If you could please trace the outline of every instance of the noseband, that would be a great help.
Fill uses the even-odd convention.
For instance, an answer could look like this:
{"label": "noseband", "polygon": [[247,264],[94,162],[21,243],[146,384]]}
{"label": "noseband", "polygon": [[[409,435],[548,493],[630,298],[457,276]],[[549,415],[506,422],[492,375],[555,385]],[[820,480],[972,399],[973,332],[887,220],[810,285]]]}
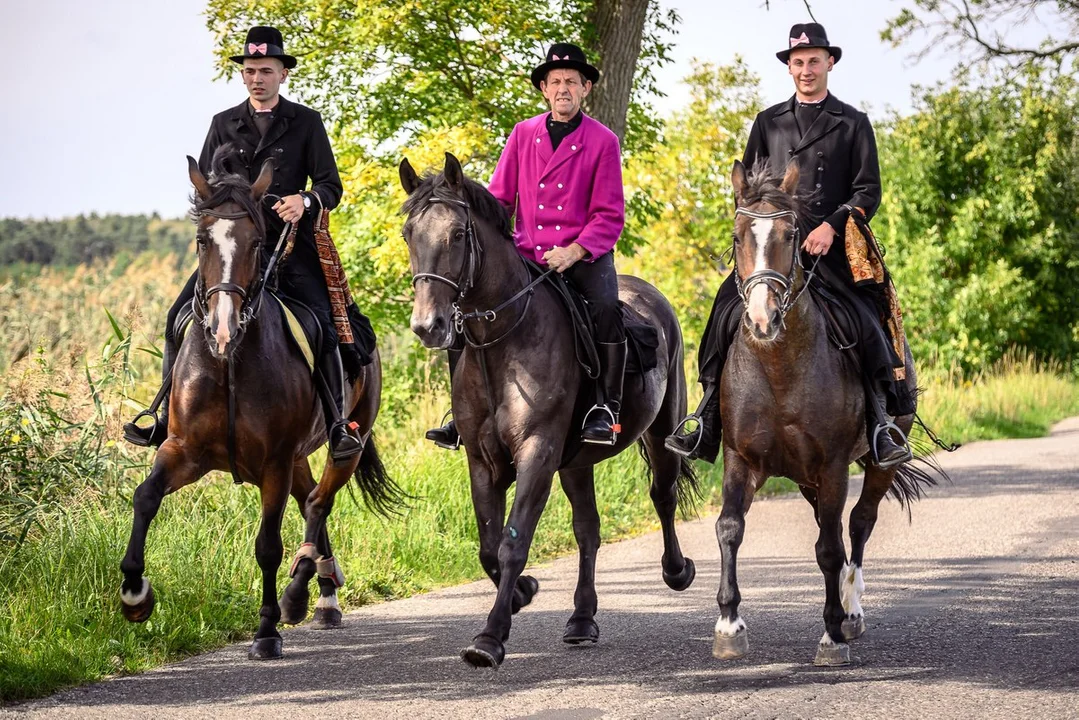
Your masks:
{"label": "noseband", "polygon": [[821,256],[816,256],[808,277],[796,294],[794,288],[798,270],[803,268],[800,250],[800,233],[797,214],[791,210],[766,213],[756,212],[742,208],[737,208],[734,214],[756,219],[775,219],[784,218],[789,219],[794,228],[794,233],[790,271],[785,275],[769,268],[755,270],[743,282],[737,268],[737,253],[734,254],[734,271],[736,286],[739,297],[743,304],[743,317],[748,313],[748,299],[753,289],[758,285],[763,284],[778,296],[781,322],[809,285],[810,281],[814,275]]}

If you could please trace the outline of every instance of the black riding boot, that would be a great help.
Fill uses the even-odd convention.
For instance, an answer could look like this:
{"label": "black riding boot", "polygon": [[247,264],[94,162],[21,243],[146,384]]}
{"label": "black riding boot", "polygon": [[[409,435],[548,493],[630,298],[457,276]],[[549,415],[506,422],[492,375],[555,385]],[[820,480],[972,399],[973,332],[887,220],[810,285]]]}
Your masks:
{"label": "black riding boot", "polygon": [[[704,395],[700,404],[694,414],[684,418],[676,432],[665,439],[665,447],[669,450],[689,459],[702,459],[710,463],[714,463],[719,453],[722,428],[719,410],[719,392],[717,384],[707,383],[705,387]],[[678,430],[692,419],[698,420],[698,427],[692,432],[685,435],[679,435]]]}
{"label": "black riding boot", "polygon": [[321,397],[326,421],[331,456],[334,461],[346,460],[361,452],[363,448],[363,442],[354,434],[357,427],[356,423],[349,421],[344,412],[344,395],[343,390],[345,379],[339,351],[336,346],[332,352],[324,353],[319,362],[319,373],[322,383]]}
{"label": "black riding boot", "polygon": [[[441,427],[428,430],[425,434],[425,438],[432,441],[439,447],[450,450],[457,450],[460,446],[460,436],[456,427],[455,422],[452,418]],[[450,347],[448,351],[449,374],[451,385],[455,369],[463,350]],[[452,410],[445,414],[451,417]]]}
{"label": "black riding boot", "polygon": [[[169,404],[172,382],[171,369],[178,350],[166,334],[162,358],[162,385],[149,408],[141,412],[130,422],[123,426],[124,439],[133,444],[142,447],[158,447],[168,438]],[[144,428],[137,425],[138,421],[144,417],[150,417],[154,423]]]}
{"label": "black riding boot", "polygon": [[610,445],[614,445],[621,430],[619,415],[623,392],[623,384],[628,342],[624,340],[618,343],[597,343],[600,354],[602,375],[601,379],[604,399],[604,403],[592,409],[586,417],[582,433],[582,440],[587,443]]}
{"label": "black riding boot", "polygon": [[866,382],[866,407],[867,437],[875,463],[882,469],[887,469],[911,460],[913,456],[906,437],[902,430],[890,420],[885,410],[886,404],[885,393],[874,383]]}

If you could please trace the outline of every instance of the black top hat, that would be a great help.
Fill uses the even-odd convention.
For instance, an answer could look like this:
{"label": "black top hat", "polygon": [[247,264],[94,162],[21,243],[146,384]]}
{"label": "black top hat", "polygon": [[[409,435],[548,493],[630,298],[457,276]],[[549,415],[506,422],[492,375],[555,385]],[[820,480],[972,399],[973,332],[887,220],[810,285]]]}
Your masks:
{"label": "black top hat", "polygon": [[777,57],[782,63],[787,64],[792,50],[804,48],[823,48],[828,50],[836,63],[841,59],[842,53],[841,47],[830,46],[824,26],[817,23],[805,23],[792,26],[789,36],[789,47],[777,53]]}
{"label": "black top hat", "polygon": [[549,71],[554,69],[565,68],[577,70],[581,72],[587,80],[593,83],[597,82],[600,76],[599,70],[588,63],[583,50],[578,46],[568,43],[556,43],[551,46],[546,56],[546,61],[534,69],[531,74],[532,84],[539,90],[541,81],[544,81]]}
{"label": "black top hat", "polygon": [[276,28],[265,26],[255,26],[248,31],[242,54],[229,57],[232,61],[242,64],[245,59],[270,57],[280,59],[283,63],[285,68],[294,68],[297,63],[296,58],[284,52],[282,35]]}

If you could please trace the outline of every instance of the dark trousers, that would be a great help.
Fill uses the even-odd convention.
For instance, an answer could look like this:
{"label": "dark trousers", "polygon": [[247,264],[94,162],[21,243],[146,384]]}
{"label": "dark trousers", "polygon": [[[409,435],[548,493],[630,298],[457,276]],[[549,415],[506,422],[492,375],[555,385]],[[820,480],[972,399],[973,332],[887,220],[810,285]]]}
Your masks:
{"label": "dark trousers", "polygon": [[[316,316],[321,326],[323,338],[322,347],[323,355],[330,354],[336,349],[338,338],[333,321],[327,286],[320,266],[316,265],[312,267],[310,262],[295,262],[293,257],[278,269],[279,284],[278,289],[283,296],[295,299],[307,305]],[[166,341],[178,349],[175,324],[178,316],[194,297],[196,281],[198,276],[197,270],[189,279],[169,312],[165,333]]]}
{"label": "dark trousers", "polygon": [[622,343],[626,338],[623,320],[618,301],[617,275],[614,264],[612,251],[591,262],[579,261],[565,271],[564,276],[587,301],[591,318],[595,328],[595,341],[603,343]]}

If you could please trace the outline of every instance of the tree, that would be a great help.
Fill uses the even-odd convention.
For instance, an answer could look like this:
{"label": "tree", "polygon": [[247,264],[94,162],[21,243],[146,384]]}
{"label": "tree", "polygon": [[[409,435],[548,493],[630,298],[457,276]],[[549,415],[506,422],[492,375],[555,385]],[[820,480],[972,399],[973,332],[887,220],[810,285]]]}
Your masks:
{"label": "tree", "polygon": [[[896,46],[922,37],[923,42],[919,57],[939,48],[953,49],[972,56],[975,61],[1001,61],[1014,68],[1029,65],[1064,67],[1073,64],[1079,49],[1079,0],[913,0],[912,6],[902,10],[881,33],[882,38]],[[1041,42],[1030,42],[1016,38],[1034,32],[1042,37]]]}

